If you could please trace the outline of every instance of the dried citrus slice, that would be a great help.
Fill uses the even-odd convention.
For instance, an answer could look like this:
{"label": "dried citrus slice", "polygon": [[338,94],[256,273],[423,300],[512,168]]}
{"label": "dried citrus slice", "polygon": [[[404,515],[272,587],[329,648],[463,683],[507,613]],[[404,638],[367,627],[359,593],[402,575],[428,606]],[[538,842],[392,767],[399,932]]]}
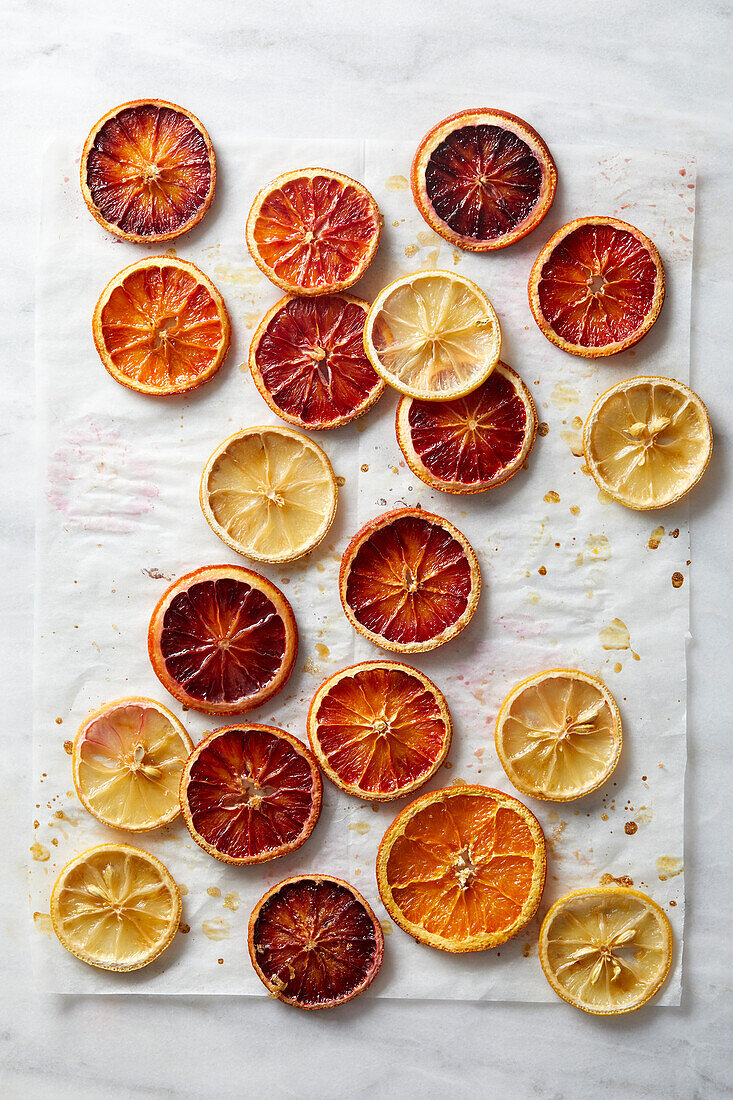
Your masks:
{"label": "dried citrus slice", "polygon": [[577,670],[553,669],[524,680],[512,690],[502,704],[496,723],[495,742],[500,761],[510,781],[523,794],[540,799],[567,801],[587,795],[606,781],[616,767],[622,747],[622,729],[618,707],[612,695],[598,678]]}
{"label": "dried citrus slice", "polygon": [[305,168],[280,175],[258,193],[249,214],[246,231],[247,246],[256,264],[271,281],[289,294],[316,295],[345,290],[362,277],[371,262],[378,247],[381,230],[381,217],[376,201],[362,184],[340,173],[319,168]]}
{"label": "dried citrus slice", "polygon": [[486,108],[466,110],[453,115],[434,126],[419,145],[412,164],[411,182],[414,199],[421,214],[434,231],[459,248],[481,252],[507,247],[533,230],[549,210],[555,195],[557,171],[549,150],[537,132],[519,117],[499,110]]}
{"label": "dried citrus slice", "polygon": [[286,683],[292,671],[298,649],[298,632],[291,606],[281,591],[267,579],[250,570],[230,565],[215,565],[201,568],[178,579],[165,592],[154,609],[148,631],[148,650],[153,669],[167,691],[182,703],[206,713],[226,715],[242,713],[272,698]]}
{"label": "dried citrus slice", "polygon": [[371,363],[384,380],[400,392],[422,400],[453,400],[466,395],[480,386],[495,368],[501,349],[501,334],[498,318],[487,296],[475,283],[452,272],[436,270],[409,274],[396,280],[383,289],[370,308],[364,331],[364,346]]}
{"label": "dried citrus slice", "polygon": [[330,429],[345,424],[366,412],[384,392],[384,383],[374,370],[364,351],[363,332],[368,306],[366,302],[347,294],[311,298],[286,296],[263,317],[250,346],[249,365],[253,379],[262,397],[276,414],[292,424],[312,430]]}
{"label": "dried citrus slice", "polygon": [[361,993],[372,983],[382,964],[384,948],[383,932],[370,906],[356,889],[342,880],[320,875],[306,875],[287,879],[271,888],[257,904],[250,917],[248,939],[250,957],[256,973],[273,997],[293,1006],[308,1010],[331,1008],[349,1001]]}
{"label": "dried citrus slice", "polygon": [[309,837],[318,819],[321,806],[322,784],[317,765],[309,749],[287,732],[272,726],[248,724],[217,729],[195,748],[187,762],[181,779],[180,796],[184,819],[193,839],[214,858],[233,864],[252,864],[272,860],[299,848]]}
{"label": "dried citrus slice", "polygon": [[529,279],[529,301],[535,320],[546,338],[565,351],[585,357],[609,356],[631,347],[647,333],[657,319],[664,300],[665,278],[659,253],[651,240],[633,225],[608,217],[585,217],[570,222],[553,235],[535,261]]}
{"label": "dried citrus slice", "polygon": [[528,808],[510,795],[479,785],[460,785],[422,795],[403,810],[386,831],[377,856],[377,880],[382,901],[395,922],[420,942],[451,952],[477,951],[500,945],[520,931],[535,914],[544,886],[546,867],[545,842],[540,825]]}
{"label": "dried citrus slice", "polygon": [[232,549],[253,560],[273,562],[289,562],[307,554],[323,539],[334,518],[337,500],[337,484],[330,462],[321,448],[301,433],[281,426],[258,426],[241,430],[228,438],[211,455],[204,468],[200,489],[200,502],[205,517],[214,532]]}
{"label": "dried citrus slice", "polygon": [[74,742],[72,756],[74,783],[80,800],[88,811],[109,827],[135,832],[153,829],[171,822],[180,812],[178,793],[183,766],[193,747],[193,743],[178,719],[162,705],[144,697],[129,697],[108,703],[89,715],[82,724]]}
{"label": "dried citrus slice", "polygon": [[699,481],[706,469],[712,452],[712,434],[707,408],[695,392],[676,380],[653,376],[640,376],[617,383],[597,399],[586,420],[583,436],[584,453],[589,470],[601,489],[627,507],[638,510],[648,510],[665,507],[676,502]]}
{"label": "dried citrus slice", "polygon": [[308,735],[312,749],[326,775],[345,792],[369,800],[390,800],[410,793],[425,783],[440,767],[450,747],[452,724],[446,700],[441,692],[423,673],[397,662],[369,660],[336,673],[321,685],[312,702],[308,717]]}
{"label": "dried citrus slice", "polygon": [[214,151],[208,134],[199,120],[184,108],[161,100],[138,100],[116,107],[97,122],[88,136],[81,158],[81,188],[86,203],[96,220],[108,231],[128,241],[147,243],[172,239],[189,230],[201,220],[211,205],[216,181],[216,165]]}
{"label": "dried citrus slice", "polygon": [[412,472],[426,484],[437,490],[458,494],[481,492],[507,481],[524,465],[534,442],[537,426],[535,408],[529,391],[517,374],[502,362],[498,362],[493,372],[481,386],[465,397],[449,401],[425,401],[403,396],[397,406],[396,427],[398,443]]}
{"label": "dried citrus slice", "polygon": [[121,384],[142,393],[153,395],[172,395],[187,392],[210,380],[223,363],[230,344],[230,324],[224,301],[213,283],[194,264],[174,257],[147,257],[121,271],[107,286],[98,300],[93,317],[93,332],[96,348],[106,369]]}
{"label": "dried citrus slice", "polygon": [[549,910],[542,923],[539,941],[539,958],[547,980],[558,995],[573,1006],[595,1015],[614,1015],[636,1010],[646,1003],[658,992],[670,969],[673,939],[668,918],[658,904],[642,892],[622,887],[596,887],[575,891],[558,900]]}
{"label": "dried citrus slice", "polygon": [[107,970],[132,971],[148,965],[170,945],[178,928],[181,912],[180,892],[173,878],[160,861],[145,851],[122,844],[110,843],[91,848],[72,859],[62,870],[53,888],[50,901],[50,914],[53,928],[62,945],[84,963]]}
{"label": "dried citrus slice", "polygon": [[464,535],[445,519],[417,508],[404,508],[385,513],[370,521],[352,538],[343,555],[339,579],[341,600],[346,616],[358,632],[376,644],[393,651],[416,652],[433,649],[456,636],[470,621],[479,599],[481,584],[479,564],[473,549]]}

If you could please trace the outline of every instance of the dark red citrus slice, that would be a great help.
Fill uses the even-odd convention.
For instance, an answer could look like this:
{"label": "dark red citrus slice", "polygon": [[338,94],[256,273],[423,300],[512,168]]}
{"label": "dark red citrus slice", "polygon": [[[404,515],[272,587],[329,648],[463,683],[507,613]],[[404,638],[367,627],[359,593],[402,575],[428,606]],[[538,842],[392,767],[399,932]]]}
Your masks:
{"label": "dark red citrus slice", "polygon": [[464,535],[445,519],[417,508],[407,508],[385,513],[366,524],[352,539],[343,555],[340,572],[340,596],[345,613],[357,631],[383,648],[403,652],[415,652],[433,649],[454,637],[468,624],[476,608],[481,588],[480,570],[475,553]]}
{"label": "dark red citrus slice", "polygon": [[255,199],[248,218],[246,234],[248,248],[256,264],[271,281],[288,293],[306,295],[332,293],[349,288],[364,274],[377,249],[381,230],[381,216],[375,200],[362,184],[337,172],[316,168],[308,168],[283,174],[261,190]]}
{"label": "dark red citrus slice", "polygon": [[533,230],[549,210],[555,195],[557,171],[549,149],[536,131],[518,116],[492,109],[470,109],[451,116],[436,125],[420,143],[412,164],[411,181],[414,199],[421,214],[437,233],[458,247],[474,251],[487,251],[507,247]]}
{"label": "dark red citrus slice", "polygon": [[407,462],[414,474],[431,487],[446,492],[463,494],[480,492],[505,482],[524,465],[535,438],[537,422],[533,401],[527,388],[516,373],[500,361],[486,382],[467,396],[453,401],[425,401],[403,396],[398,405],[396,416],[397,439]]}
{"label": "dark red citrus slice", "polygon": [[530,305],[536,322],[547,339],[565,351],[585,357],[609,356],[632,346],[648,332],[658,317],[665,296],[665,280],[661,259],[653,242],[640,231],[627,223],[608,217],[585,217],[568,223],[551,238],[534,263],[528,285]]}
{"label": "dark red citrus slice", "polygon": [[308,749],[294,737],[275,727],[260,725],[241,725],[216,730],[197,746],[188,759],[181,778],[180,797],[183,816],[193,839],[208,853],[221,861],[234,864],[252,864],[271,860],[299,848],[311,834],[321,811],[322,784],[316,762]]}
{"label": "dark red citrus slice", "polygon": [[344,791],[364,799],[389,800],[410,793],[425,783],[440,767],[450,747],[452,723],[445,697],[424,674],[397,662],[373,661],[352,666],[334,674],[318,690],[311,705],[308,718],[308,735],[312,749],[326,775]]}
{"label": "dark red citrus slice", "polygon": [[216,162],[210,138],[200,121],[185,109],[161,100],[139,100],[116,107],[95,124],[86,141],[81,160],[81,185],[85,200],[93,216],[105,229],[126,240],[145,243],[172,239],[189,230],[201,220],[212,202],[216,179]]}
{"label": "dark red citrus slice", "polygon": [[148,651],[154,671],[166,689],[181,702],[205,713],[229,715],[240,713],[263,703],[281,690],[291,674],[298,648],[297,628],[291,606],[281,591],[268,580],[255,572],[241,567],[222,565],[201,568],[180,578],[162,596],[153,613],[148,632]]}
{"label": "dark red citrus slice", "polygon": [[250,956],[255,971],[272,996],[288,1004],[308,1010],[329,1008],[349,1001],[361,993],[372,983],[382,964],[384,949],[383,931],[370,906],[356,889],[342,880],[320,875],[306,875],[287,879],[270,889],[256,905],[250,917],[248,940]]}
{"label": "dark red citrus slice", "polygon": [[288,296],[276,304],[263,318],[250,346],[249,365],[253,379],[261,395],[274,412],[289,423],[311,430],[335,428],[356,418],[372,406],[384,391],[384,383],[375,371],[364,352],[363,331],[369,305],[347,293],[313,298]]}

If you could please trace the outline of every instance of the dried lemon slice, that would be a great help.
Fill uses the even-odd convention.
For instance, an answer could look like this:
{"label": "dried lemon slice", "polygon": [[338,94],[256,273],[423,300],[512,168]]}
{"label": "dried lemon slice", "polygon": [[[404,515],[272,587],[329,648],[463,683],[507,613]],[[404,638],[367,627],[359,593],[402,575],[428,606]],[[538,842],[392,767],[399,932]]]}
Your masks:
{"label": "dried lemon slice", "polygon": [[581,797],[596,789],[610,776],[618,761],[622,744],[621,720],[617,704],[608,690],[599,679],[577,670],[556,669],[543,672],[520,683],[512,690],[503,703],[497,718],[495,740],[498,756],[510,781],[522,793],[541,799],[567,801]]}
{"label": "dried lemon slice", "polygon": [[153,829],[171,822],[180,811],[178,793],[183,767],[194,745],[178,719],[166,708],[148,698],[132,697],[109,702],[88,716],[80,728],[74,743],[72,756],[74,783],[81,802],[89,812],[110,827],[134,832]]}
{"label": "dried lemon slice", "polygon": [[472,281],[449,271],[429,270],[404,276],[388,285],[377,297],[369,311],[364,331],[364,346],[371,363],[384,380],[403,394],[423,400],[450,400],[464,396],[477,388],[492,372],[499,358],[501,347],[501,333],[498,318],[486,294]]}
{"label": "dried lemon slice", "polygon": [[209,458],[202,475],[200,501],[206,519],[216,534],[232,549],[251,559],[276,563],[291,561],[308,553],[322,540],[332,523],[336,509],[337,485],[331,464],[323,450],[305,436],[289,428],[260,426],[239,431],[224,441]]}
{"label": "dried lemon slice", "polygon": [[549,910],[542,923],[539,940],[539,957],[545,976],[555,992],[567,1002],[587,1012],[599,1015],[620,1014],[638,1009],[657,993],[667,976],[671,962],[673,937],[668,918],[658,904],[641,892],[620,887],[598,887],[574,891],[557,901]]}
{"label": "dried lemon slice", "polygon": [[53,928],[62,945],[83,962],[106,970],[131,971],[149,964],[171,943],[177,930],[181,912],[181,898],[177,885],[163,864],[147,852],[121,844],[105,844],[87,850],[70,861],[62,870],[53,888],[50,903],[50,914]]}
{"label": "dried lemon slice", "polygon": [[706,469],[712,451],[712,434],[706,406],[692,390],[676,380],[653,376],[640,376],[619,382],[599,397],[591,409],[584,428],[583,445],[587,465],[598,485],[614,499],[632,509],[647,510],[665,507],[676,502],[697,483]]}

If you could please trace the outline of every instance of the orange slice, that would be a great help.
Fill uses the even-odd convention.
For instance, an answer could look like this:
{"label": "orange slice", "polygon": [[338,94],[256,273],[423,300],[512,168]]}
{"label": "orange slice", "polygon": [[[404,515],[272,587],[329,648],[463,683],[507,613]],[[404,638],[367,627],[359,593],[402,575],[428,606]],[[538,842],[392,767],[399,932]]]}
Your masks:
{"label": "orange slice", "polygon": [[519,376],[502,362],[498,362],[493,372],[481,386],[465,397],[449,401],[425,401],[403,396],[397,406],[396,429],[398,443],[412,472],[432,489],[457,494],[467,494],[481,492],[507,481],[525,464],[536,435],[537,419],[531,395]]}
{"label": "orange slice", "polygon": [[147,698],[131,696],[108,703],[86,717],[75,739],[72,755],[74,783],[81,802],[89,812],[110,827],[134,832],[155,829],[172,821],[180,811],[178,792],[183,767],[193,747],[193,743],[178,719],[165,707]]}
{"label": "orange slice", "polygon": [[547,980],[558,995],[575,1007],[596,1015],[613,1015],[633,1011],[645,1004],[657,993],[667,976],[671,965],[673,938],[669,920],[659,905],[646,895],[636,890],[616,887],[596,887],[575,891],[558,900],[549,910],[542,923],[539,942],[540,961]]}
{"label": "orange slice", "polygon": [[430,650],[450,640],[466,627],[476,609],[481,589],[481,579],[478,560],[466,537],[446,519],[417,508],[404,508],[385,513],[366,524],[352,539],[343,555],[339,579],[341,600],[346,616],[358,632],[376,644],[393,651],[416,652]]}
{"label": "orange slice", "polygon": [[319,817],[322,797],[322,783],[316,762],[308,749],[294,737],[282,730],[271,726],[248,724],[215,730],[195,748],[188,760],[181,779],[180,798],[184,820],[195,842],[215,859],[232,864],[254,864],[278,858],[298,848],[308,839]]}
{"label": "orange slice", "polygon": [[381,231],[381,217],[376,201],[362,184],[340,173],[320,168],[305,168],[280,175],[258,193],[249,214],[246,231],[247,246],[256,264],[271,281],[289,294],[316,295],[346,290],[362,277],[376,253]]}
{"label": "orange slice", "polygon": [[313,1010],[335,1007],[355,998],[373,982],[383,962],[384,938],[380,924],[368,903],[356,889],[342,880],[322,875],[304,875],[287,879],[272,887],[256,905],[249,920],[248,943],[252,966],[272,997],[299,1008]]}
{"label": "orange slice", "polygon": [[272,698],[286,683],[293,669],[298,647],[297,627],[291,606],[281,591],[267,579],[250,570],[230,565],[218,565],[201,568],[178,579],[165,592],[154,609],[148,631],[148,650],[153,669],[167,691],[182,703],[205,713],[227,715],[242,713]]}
{"label": "orange slice", "polygon": [[502,792],[478,785],[461,785],[425,794],[407,806],[386,831],[377,856],[377,878],[381,898],[393,920],[418,941],[449,952],[465,952],[497,947],[519,932],[535,914],[543,891],[546,869],[545,843],[541,827],[532,813],[521,802]]}
{"label": "orange slice", "polygon": [[93,332],[96,348],[105,367],[116,381],[139,392],[156,396],[179,394],[195,389],[212,378],[224,361],[230,342],[230,324],[224,301],[213,283],[194,264],[174,257],[159,256],[145,258],[125,269],[112,279],[98,300],[93,317]]}
{"label": "orange slice", "polygon": [[501,333],[498,319],[489,299],[475,283],[453,272],[434,270],[408,274],[396,280],[383,289],[370,308],[364,331],[364,348],[374,368],[388,384],[403,394],[422,400],[449,401],[462,397],[479,387],[496,367],[501,349]]}
{"label": "orange slice", "polygon": [[86,141],[81,159],[81,188],[86,203],[92,214],[103,228],[127,241],[146,243],[170,240],[193,228],[204,216],[212,203],[216,180],[216,161],[209,135],[199,120],[183,108],[158,99],[129,102],[110,111],[95,124]]}
{"label": "orange slice", "polygon": [[566,801],[582,797],[595,790],[608,779],[618,763],[622,745],[621,717],[615,700],[600,679],[577,670],[553,669],[524,680],[512,690],[502,704],[496,723],[495,743],[500,762],[513,785],[522,793],[535,798]]}
{"label": "orange slice", "polygon": [[419,145],[412,164],[411,178],[412,192],[419,211],[434,231],[459,248],[482,252],[507,247],[533,230],[549,210],[555,195],[557,172],[551,154],[539,134],[521,118],[500,110],[486,108],[465,110],[453,115],[434,126]]}
{"label": "orange slice", "polygon": [[697,394],[677,380],[652,376],[639,376],[616,384],[598,398],[588,415],[583,434],[584,453],[589,470],[599,487],[620,503],[635,510],[652,510],[676,503],[699,481],[706,469],[712,452],[712,434],[707,408]]}
{"label": "orange slice", "polygon": [[432,777],[445,759],[451,742],[452,723],[445,697],[423,673],[397,662],[369,660],[336,673],[322,684],[312,701],[308,717],[308,735],[312,749],[323,771],[337,786],[348,793],[367,800],[389,800],[411,793]]}
{"label": "orange slice", "polygon": [[63,868],[53,888],[50,901],[50,915],[53,928],[62,945],[84,963],[103,969],[122,972],[136,970],[154,961],[171,943],[178,928],[181,912],[181,896],[175,881],[160,861],[145,851],[122,844],[110,843],[92,848],[75,857]]}
{"label": "orange slice", "polygon": [[205,518],[216,535],[236,552],[256,561],[287,562],[302,557],[320,543],[332,524],[337,504],[337,483],[329,459],[321,448],[307,437],[291,429],[278,426],[259,426],[242,430],[227,438],[211,455],[203,471],[200,489],[200,502]]}
{"label": "orange slice", "polygon": [[664,300],[665,278],[659,253],[651,240],[633,225],[608,217],[583,217],[570,222],[553,235],[534,263],[529,280],[529,301],[535,320],[546,338],[563,350],[584,357],[610,356],[633,346],[647,333],[657,319]]}

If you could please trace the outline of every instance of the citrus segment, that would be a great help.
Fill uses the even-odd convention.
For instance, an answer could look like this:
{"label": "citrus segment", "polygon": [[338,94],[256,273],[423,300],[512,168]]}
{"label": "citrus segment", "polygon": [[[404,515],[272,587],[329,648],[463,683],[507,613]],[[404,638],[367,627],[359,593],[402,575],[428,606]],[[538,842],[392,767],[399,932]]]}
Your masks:
{"label": "citrus segment", "polygon": [[547,980],[558,995],[576,1007],[593,1014],[606,1015],[625,1013],[639,1008],[658,992],[669,971],[672,954],[672,931],[666,913],[650,898],[639,891],[616,887],[598,887],[574,891],[554,904],[545,917],[540,931],[539,948],[540,961]]}
{"label": "citrus segment", "polygon": [[445,698],[430,680],[420,672],[396,662],[372,661],[355,665],[335,674],[320,687],[312,702],[308,717],[308,734],[312,749],[326,775],[344,791],[365,799],[387,800],[402,796],[421,786],[438,770],[450,747],[452,724]]}
{"label": "citrus segment", "polygon": [[398,443],[412,472],[426,484],[440,491],[461,494],[484,491],[508,480],[523,466],[532,447],[537,429],[537,419],[531,395],[517,374],[500,361],[487,380],[469,395],[452,401],[424,401],[402,396],[395,416]]}
{"label": "citrus segment", "polygon": [[139,100],[116,107],[96,123],[86,141],[81,160],[81,185],[84,198],[95,219],[108,231],[128,241],[147,243],[172,239],[189,230],[201,220],[212,202],[216,178],[215,156],[208,134],[198,119],[183,108],[160,100]]}
{"label": "citrus segment", "polygon": [[411,178],[413,195],[420,213],[435,231],[457,247],[480,252],[506,247],[532,231],[549,210],[555,195],[557,173],[553,159],[545,143],[533,128],[517,116],[493,109],[472,109],[453,115],[434,126],[420,144],[413,160]]}
{"label": "citrus segment", "polygon": [[383,648],[404,652],[427,651],[451,639],[468,624],[476,608],[481,586],[479,566],[474,552],[464,535],[445,519],[420,509],[405,508],[385,513],[370,522],[354,536],[343,555],[340,573],[340,594],[345,613],[357,631]]}
{"label": "citrus segment", "polygon": [[330,1008],[353,999],[372,983],[382,964],[384,948],[383,932],[370,906],[356,889],[341,880],[319,875],[307,875],[288,879],[274,886],[256,905],[250,917],[248,940],[251,961],[258,976],[268,989],[271,996],[291,1005],[309,1010]]}
{"label": "citrus segment", "polygon": [[147,698],[133,697],[108,703],[88,716],[80,728],[74,743],[72,756],[74,781],[79,798],[88,811],[108,826],[129,831],[142,831],[156,828],[172,821],[180,811],[178,792],[183,767],[193,745],[183,726],[168,709]]}
{"label": "citrus segment", "polygon": [[585,357],[607,356],[625,350],[643,337],[657,319],[664,299],[665,281],[661,260],[653,242],[635,227],[612,218],[586,217],[568,223],[552,237],[535,261],[529,280],[529,299],[534,318],[545,336],[563,350]]}
{"label": "citrus segment", "polygon": [[181,898],[177,885],[163,864],[147,852],[121,844],[105,844],[88,850],[71,860],[62,870],[53,888],[50,901],[50,914],[53,928],[62,945],[83,962],[106,970],[131,971],[148,965],[172,942],[178,927],[181,913]]}
{"label": "citrus segment", "polygon": [[300,847],[312,832],[320,813],[322,784],[316,763],[308,749],[295,738],[278,728],[260,725],[242,725],[217,729],[197,746],[189,758],[181,780],[180,797],[184,820],[194,840],[209,854],[222,861],[234,864],[251,864],[272,860]]}
{"label": "citrus segment", "polygon": [[230,323],[222,297],[206,275],[190,262],[167,256],[143,259],[120,272],[107,286],[98,300],[93,317],[93,332],[96,348],[106,369],[120,383],[139,392],[155,395],[180,394],[196,388],[213,377],[223,362],[230,344]]}
{"label": "citrus segment", "polygon": [[457,786],[423,795],[407,807],[386,830],[377,858],[377,876],[380,895],[389,913],[400,926],[419,941],[450,952],[465,952],[495,947],[515,935],[535,915],[544,885],[546,865],[544,838],[539,823],[526,806],[507,794],[481,786]]}
{"label": "citrus segment", "polygon": [[201,568],[180,578],[162,596],[153,613],[148,632],[148,651],[155,673],[169,692],[182,703],[210,714],[237,714],[259,705],[277,693],[289,678],[297,655],[298,633],[291,606],[280,590],[265,578],[252,571],[234,566],[222,565]]}
{"label": "citrus segment", "polygon": [[248,217],[246,233],[248,248],[256,264],[271,281],[290,294],[316,295],[347,289],[362,276],[371,262],[378,246],[381,229],[381,217],[376,202],[363,185],[340,173],[318,168],[309,168],[283,174],[262,189],[256,197]]}
{"label": "citrus segment", "polygon": [[497,718],[495,740],[498,756],[510,781],[522,793],[536,798],[565,801],[581,797],[596,789],[607,780],[618,762],[622,745],[621,716],[613,696],[599,679],[577,670],[558,669],[541,673],[522,682],[513,689],[503,703]]}
{"label": "citrus segment", "polygon": [[322,449],[304,435],[284,427],[258,426],[237,432],[222,443],[209,458],[203,471],[200,490],[200,503],[206,519],[214,532],[231,548],[251,559],[273,562],[291,561],[308,553],[323,539],[334,518],[337,499],[337,484],[330,462]]}
{"label": "citrus segment", "polygon": [[685,385],[672,379],[640,375],[617,384],[597,399],[586,421],[583,438],[584,453],[589,470],[601,489],[626,506],[640,511],[664,507],[676,502],[698,482],[707,467],[712,449],[712,434],[707,410],[701,399]]}
{"label": "citrus segment", "polygon": [[349,422],[368,410],[383,393],[384,383],[375,372],[364,351],[363,332],[368,306],[366,302],[346,294],[314,298],[286,297],[271,309],[262,320],[250,347],[249,364],[253,379],[261,395],[275,413],[290,423],[312,430],[330,429]]}
{"label": "citrus segment", "polygon": [[370,309],[364,331],[364,346],[371,363],[384,380],[400,392],[423,400],[453,400],[469,393],[480,385],[492,372],[498,360],[501,348],[501,336],[498,318],[487,296],[475,283],[452,272],[435,270],[406,275],[388,285],[377,297]]}

